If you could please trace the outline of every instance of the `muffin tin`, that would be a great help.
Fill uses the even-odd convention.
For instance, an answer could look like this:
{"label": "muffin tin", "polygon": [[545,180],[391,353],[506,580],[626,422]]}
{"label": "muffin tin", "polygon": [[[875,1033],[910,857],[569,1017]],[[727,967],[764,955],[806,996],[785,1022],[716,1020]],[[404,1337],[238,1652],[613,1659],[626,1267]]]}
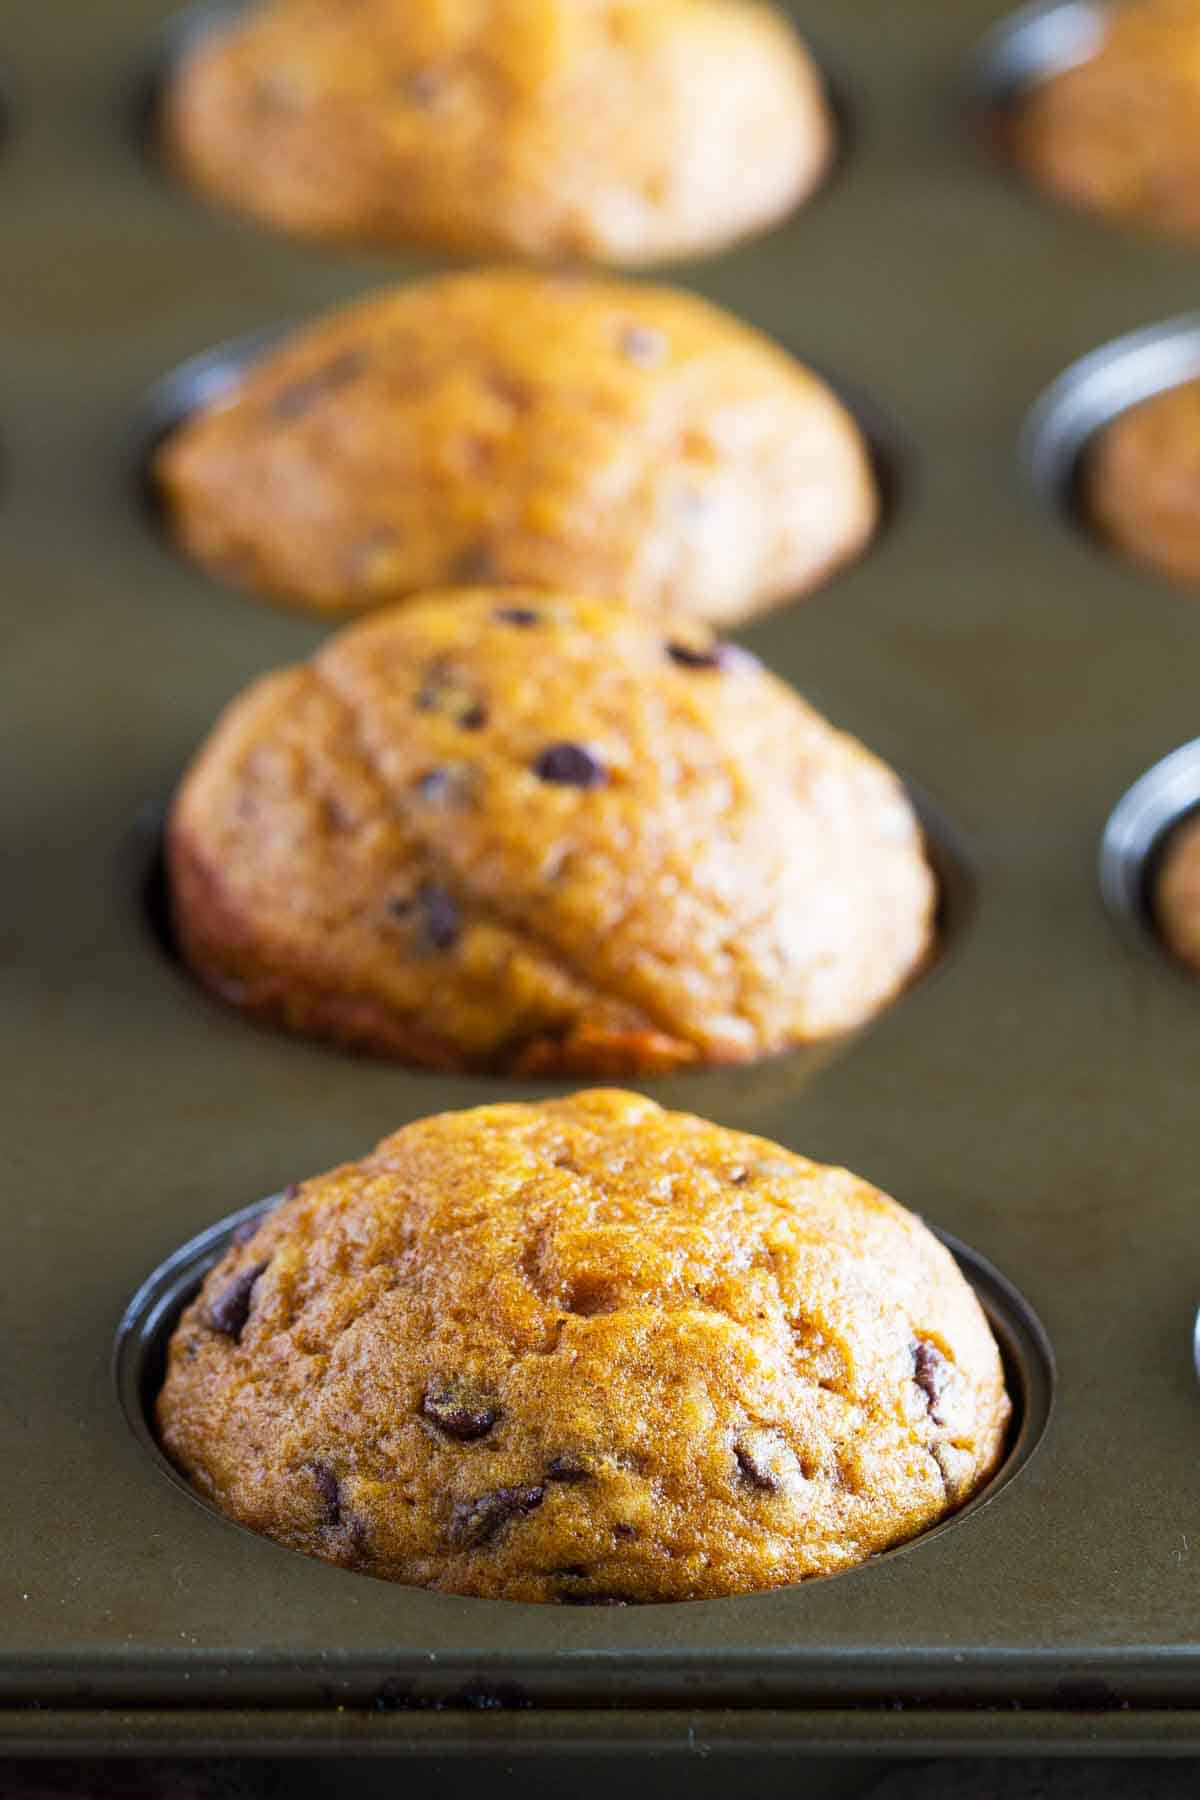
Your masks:
{"label": "muffin tin", "polygon": [[[838,68],[854,129],[832,190],[778,231],[727,255],[666,272],[760,326],[894,420],[903,442],[889,528],[869,556],[812,599],[763,619],[743,638],[826,713],[900,767],[950,823],[949,957],[866,1033],[815,1055],[645,1084],[655,1097],[862,1172],[951,1234],[1001,1331],[1023,1413],[1009,1465],[981,1502],[935,1533],[841,1577],[741,1600],[623,1610],[532,1609],[404,1590],[308,1561],[237,1529],[162,1475],[142,1408],[168,1319],[228,1229],[212,1223],[429,1111],[550,1090],[378,1065],[257,1029],[205,997],[167,953],[154,914],[156,822],[174,779],[226,700],[263,670],[307,655],[321,629],[219,588],[173,554],[146,503],[144,468],[154,383],[217,346],[432,268],[430,260],[341,257],[295,246],[212,212],[176,189],[150,154],[145,115],[169,22],[163,0],[112,0],[103,8],[10,8],[0,196],[8,277],[0,286],[0,552],[5,614],[3,973],[8,992],[10,1199],[6,1210],[4,1436],[9,1453],[0,1634],[0,1743],[8,1749],[185,1747],[380,1752],[644,1752],[886,1754],[980,1748],[1200,1749],[1200,1402],[1194,1364],[1197,990],[1126,917],[1143,920],[1146,856],[1200,786],[1166,783],[1146,818],[1112,808],[1144,773],[1195,736],[1200,604],[1098,550],[1071,515],[1068,461],[1049,456],[1054,407],[1026,422],[1037,397],[1089,352],[1181,311],[1194,299],[1195,256],[1056,209],[996,167],[978,55],[996,0],[791,8]],[[1114,363],[1109,411],[1142,396]]]}

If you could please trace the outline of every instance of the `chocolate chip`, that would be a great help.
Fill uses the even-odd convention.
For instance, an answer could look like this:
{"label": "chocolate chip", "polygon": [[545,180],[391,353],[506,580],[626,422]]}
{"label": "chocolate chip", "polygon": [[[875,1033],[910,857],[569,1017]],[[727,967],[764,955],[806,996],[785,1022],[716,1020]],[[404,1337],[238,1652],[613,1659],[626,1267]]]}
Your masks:
{"label": "chocolate chip", "polygon": [[597,1593],[584,1595],[568,1593],[559,1596],[559,1604],[569,1606],[614,1607],[625,1607],[635,1603],[627,1597],[614,1594]]}
{"label": "chocolate chip", "polygon": [[304,416],[321,397],[346,385],[360,374],[367,365],[367,357],[360,351],[345,351],[312,374],[284,388],[275,398],[271,405],[271,416],[278,420],[291,420]]}
{"label": "chocolate chip", "polygon": [[553,1458],[546,1468],[546,1477],[548,1481],[566,1484],[578,1484],[592,1479],[590,1470],[574,1457],[566,1455]]}
{"label": "chocolate chip", "polygon": [[677,641],[667,643],[667,652],[671,659],[681,667],[697,670],[720,670],[728,666],[729,656],[729,647],[718,642],[706,647],[694,647]]}
{"label": "chocolate chip", "polygon": [[427,66],[411,71],[400,84],[402,94],[416,106],[427,108],[436,104],[445,89],[445,76],[435,68]]}
{"label": "chocolate chip", "polygon": [[394,917],[406,921],[416,917],[423,944],[433,951],[446,952],[453,948],[458,941],[462,931],[462,914],[457,902],[447,889],[436,883],[422,884],[414,897],[397,898],[388,903],[388,910]]}
{"label": "chocolate chip", "polygon": [[443,887],[430,883],[419,889],[418,900],[421,909],[425,939],[435,949],[445,951],[453,948],[461,935],[462,923],[460,910],[453,896]]}
{"label": "chocolate chip", "polygon": [[652,368],[660,365],[666,358],[669,352],[669,341],[664,333],[655,328],[639,325],[633,325],[625,329],[620,336],[620,347],[623,353],[630,361],[643,368]]}
{"label": "chocolate chip", "polygon": [[460,1378],[452,1378],[433,1385],[427,1389],[422,1399],[420,1409],[421,1415],[446,1436],[460,1442],[477,1441],[489,1433],[502,1415],[499,1406],[470,1383]]}
{"label": "chocolate chip", "polygon": [[490,1544],[511,1521],[536,1509],[544,1500],[545,1488],[541,1486],[500,1488],[455,1506],[449,1529],[449,1540],[457,1548],[475,1549]]}
{"label": "chocolate chip", "polygon": [[324,1509],[323,1525],[328,1529],[333,1529],[340,1524],[342,1516],[341,1491],[338,1479],[333,1469],[325,1462],[317,1461],[309,1465],[316,1488]]}
{"label": "chocolate chip", "polygon": [[927,1340],[919,1340],[913,1347],[914,1379],[917,1385],[925,1394],[929,1413],[935,1424],[945,1424],[938,1410],[949,1376],[951,1365],[943,1353],[933,1344]]}
{"label": "chocolate chip", "polygon": [[515,606],[496,609],[493,616],[497,621],[520,627],[531,627],[541,623],[541,615],[533,609]]}
{"label": "chocolate chip", "polygon": [[233,1278],[209,1306],[208,1317],[211,1328],[230,1337],[235,1343],[239,1342],[250,1313],[253,1289],[268,1265],[264,1260]]}
{"label": "chocolate chip", "polygon": [[558,742],[541,751],[534,764],[535,773],[544,782],[590,789],[601,785],[607,780],[607,773],[602,763],[584,746],[570,742]]}
{"label": "chocolate chip", "polygon": [[440,713],[450,718],[462,728],[468,730],[480,730],[487,722],[487,711],[476,695],[471,692],[452,674],[436,666],[416,696],[416,706],[420,711]]}
{"label": "chocolate chip", "polygon": [[613,1526],[613,1534],[616,1538],[624,1540],[632,1540],[637,1538],[638,1532],[636,1527],[628,1523],[620,1522]]}
{"label": "chocolate chip", "polygon": [[778,1476],[772,1469],[766,1459],[772,1447],[772,1434],[760,1431],[741,1435],[734,1445],[734,1453],[740,1474],[749,1484],[763,1491],[777,1492],[781,1484]]}

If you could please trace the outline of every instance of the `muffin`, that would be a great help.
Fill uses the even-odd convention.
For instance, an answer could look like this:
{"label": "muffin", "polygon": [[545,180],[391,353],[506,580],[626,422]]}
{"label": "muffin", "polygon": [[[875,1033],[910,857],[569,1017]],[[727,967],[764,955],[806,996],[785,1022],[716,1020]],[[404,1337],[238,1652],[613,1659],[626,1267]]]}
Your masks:
{"label": "muffin", "polygon": [[916,818],[896,777],[744,653],[696,631],[670,636],[639,614],[595,601],[510,589],[435,596],[369,619],[333,638],[309,664],[267,676],[233,704],[186,776],[169,820],[168,860],[179,944],[200,979],[237,1006],[295,1030],[419,1064],[460,1069],[643,1074],[698,1064],[743,1062],[852,1029],[891,999],[930,949],[935,891]]}
{"label": "muffin", "polygon": [[1036,85],[1015,109],[1006,134],[1013,157],[1031,179],[1061,199],[1101,215],[1192,241],[1200,239],[1200,0],[1133,0],[1096,16],[1097,48],[1086,60]]}
{"label": "muffin", "polygon": [[1172,832],[1165,847],[1158,879],[1155,910],[1160,933],[1169,950],[1193,971],[1200,972],[1200,811],[1193,814]]}
{"label": "muffin", "polygon": [[364,1159],[304,1183],[221,1259],[174,1333],[157,1414],[165,1450],[205,1496],[238,1522],[308,1554],[397,1582],[471,1596],[584,1605],[699,1599],[786,1585],[847,1568],[929,1528],[971,1497],[999,1465],[1011,1410],[998,1351],[978,1302],[949,1254],[914,1216],[857,1177],[623,1092],[596,1091],[537,1105],[493,1105],[411,1123]]}
{"label": "muffin", "polygon": [[1121,414],[1097,435],[1085,460],[1082,485],[1085,513],[1100,535],[1115,548],[1177,584],[1200,584],[1200,381],[1190,381],[1161,392]]}
{"label": "muffin", "polygon": [[455,253],[634,265],[707,253],[773,224],[809,195],[830,166],[834,133],[822,84],[811,59],[789,24],[772,8],[745,0],[276,0],[203,37],[182,62],[164,97],[163,130],[168,160],[203,195],[298,237],[380,248],[422,245]]}
{"label": "muffin", "polygon": [[634,603],[729,624],[815,586],[864,548],[876,523],[877,503],[868,453],[855,423],[824,383],[770,341],[698,299],[669,289],[492,269],[440,279],[373,297],[302,331],[251,369],[230,395],[200,410],[165,440],[154,465],[168,522],[183,550],[220,578],[324,616],[343,616],[438,585],[506,581],[623,596]]}

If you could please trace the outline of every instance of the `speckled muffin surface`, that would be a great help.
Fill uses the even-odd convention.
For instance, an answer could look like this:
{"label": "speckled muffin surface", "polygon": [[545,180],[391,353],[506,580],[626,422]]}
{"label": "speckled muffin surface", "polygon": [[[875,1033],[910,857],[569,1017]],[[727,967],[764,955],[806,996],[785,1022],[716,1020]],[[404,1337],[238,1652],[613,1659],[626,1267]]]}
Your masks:
{"label": "speckled muffin surface", "polygon": [[298,236],[387,248],[416,243],[466,255],[510,254],[536,259],[640,264],[706,253],[773,224],[813,191],[832,161],[833,131],[822,84],[803,45],[780,14],[750,0],[275,0],[203,39],[181,64],[164,100],[163,133],[168,156],[185,180],[210,198]]}
{"label": "speckled muffin surface", "polygon": [[928,1528],[969,1498],[999,1465],[1010,1411],[999,1354],[979,1304],[948,1253],[914,1216],[858,1178],[623,1092],[599,1091],[536,1105],[497,1105],[420,1121],[389,1137],[365,1160],[304,1183],[212,1272],[174,1334],[158,1414],[164,1447],[200,1490],[235,1519],[296,1549],[389,1579],[466,1595],[588,1605],[701,1598],[780,1586],[849,1567]]}
{"label": "speckled muffin surface", "polygon": [[1097,26],[1097,49],[1081,63],[1039,84],[1017,108],[1006,133],[1011,154],[1029,178],[1059,198],[1101,216],[1192,241],[1200,240],[1200,0],[1130,0],[1112,8],[1104,24]]}
{"label": "speckled muffin surface", "polygon": [[869,456],[855,422],[823,382],[767,339],[692,295],[624,282],[492,269],[443,278],[380,295],[310,326],[250,371],[236,392],[182,424],[159,451],[155,469],[170,525],[181,547],[221,579],[328,617],[349,614],[431,587],[492,580],[571,588],[727,624],[813,587],[866,547],[879,511]]}
{"label": "speckled muffin surface", "polygon": [[1200,972],[1200,813],[1195,813],[1172,832],[1164,850],[1155,894],[1155,915],[1160,933],[1170,951],[1194,972]]}
{"label": "speckled muffin surface", "polygon": [[178,936],[193,969],[234,1004],[296,1030],[432,1066],[614,1074],[747,1060],[852,1029],[890,999],[916,970],[929,949],[936,890],[910,803],[894,775],[745,654],[696,630],[674,635],[629,609],[512,589],[435,597],[376,616],[338,635],[308,664],[266,677],[232,705],[187,775],[169,820],[168,855]]}
{"label": "speckled muffin surface", "polygon": [[1113,547],[1168,579],[1182,585],[1200,585],[1200,390],[1200,381],[1190,381],[1159,393],[1118,416],[1096,436],[1084,463],[1083,488],[1086,514],[1097,531]]}

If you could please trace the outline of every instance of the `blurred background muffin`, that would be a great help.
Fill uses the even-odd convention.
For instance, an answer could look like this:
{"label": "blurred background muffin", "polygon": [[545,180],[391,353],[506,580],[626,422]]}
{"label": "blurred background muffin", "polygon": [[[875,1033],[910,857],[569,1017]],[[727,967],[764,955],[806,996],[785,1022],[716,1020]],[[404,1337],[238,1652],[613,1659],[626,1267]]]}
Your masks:
{"label": "blurred background muffin", "polygon": [[1081,498],[1088,521],[1111,546],[1175,583],[1200,587],[1200,381],[1190,381],[1165,390],[1123,412],[1097,434],[1089,446],[1082,468]]}
{"label": "blurred background muffin", "polygon": [[596,601],[509,589],[429,597],[378,615],[334,637],[310,663],[266,677],[233,703],[187,774],[170,817],[167,853],[181,950],[202,980],[233,1004],[287,1028],[414,1063],[475,1070],[644,1074],[694,1065],[744,1062],[848,1031],[873,1015],[915,974],[930,950],[937,894],[915,815],[898,779],[854,740],[837,732],[746,652]]}
{"label": "blurred background muffin", "polygon": [[1200,973],[1200,812],[1192,814],[1171,832],[1162,853],[1154,899],[1155,919],[1161,935],[1169,950],[1194,972]]}
{"label": "blurred background muffin", "polygon": [[165,441],[155,471],[170,527],[182,548],[218,577],[308,611],[341,616],[433,587],[514,582],[599,594],[727,625],[811,589],[863,550],[877,524],[878,504],[869,454],[854,419],[823,382],[771,341],[700,299],[675,290],[509,269],[454,275],[374,296],[301,330],[250,370],[232,393],[196,413]]}
{"label": "blurred background muffin", "polygon": [[453,252],[634,265],[698,255],[771,225],[808,196],[830,166],[834,135],[823,87],[809,55],[785,19],[756,0],[268,0],[231,25],[213,29],[184,60],[165,96],[163,128],[169,159],[202,194],[298,236],[387,248],[416,243]]}
{"label": "blurred background muffin", "polygon": [[1200,240],[1200,0],[1128,0],[1123,4],[1096,9],[1098,48],[1084,61],[1034,86],[1016,108],[1005,133],[1012,156],[1034,182],[1066,201],[1100,215],[1192,241]]}

